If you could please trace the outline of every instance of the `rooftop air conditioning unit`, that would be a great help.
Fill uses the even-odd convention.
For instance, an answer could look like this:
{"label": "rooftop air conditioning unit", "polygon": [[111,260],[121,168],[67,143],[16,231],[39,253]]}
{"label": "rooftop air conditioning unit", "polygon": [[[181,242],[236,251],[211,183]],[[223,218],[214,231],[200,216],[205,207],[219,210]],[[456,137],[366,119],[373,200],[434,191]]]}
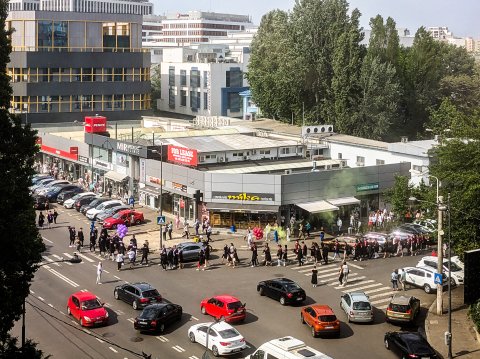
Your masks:
{"label": "rooftop air conditioning unit", "polygon": [[303,126],[302,129],[302,136],[315,135],[326,134],[333,133],[333,125],[317,125],[313,126]]}
{"label": "rooftop air conditioning unit", "polygon": [[292,174],[292,170],[291,169],[287,169],[283,172],[288,175],[288,174]]}

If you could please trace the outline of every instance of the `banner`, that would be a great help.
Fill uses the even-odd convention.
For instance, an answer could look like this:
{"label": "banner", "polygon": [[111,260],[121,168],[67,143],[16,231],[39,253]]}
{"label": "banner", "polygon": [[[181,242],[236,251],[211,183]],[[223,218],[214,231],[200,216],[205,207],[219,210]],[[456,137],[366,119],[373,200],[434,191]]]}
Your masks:
{"label": "banner", "polygon": [[190,166],[197,166],[198,162],[197,154],[197,150],[181,147],[170,145],[168,145],[168,161],[170,161]]}

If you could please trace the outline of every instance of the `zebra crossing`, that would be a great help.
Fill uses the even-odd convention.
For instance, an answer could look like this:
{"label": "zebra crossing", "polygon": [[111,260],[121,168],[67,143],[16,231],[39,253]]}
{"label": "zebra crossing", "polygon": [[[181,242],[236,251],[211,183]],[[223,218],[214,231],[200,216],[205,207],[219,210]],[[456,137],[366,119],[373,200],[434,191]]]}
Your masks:
{"label": "zebra crossing", "polygon": [[[390,287],[371,279],[369,279],[361,273],[362,267],[348,263],[350,268],[350,272],[348,275],[348,282],[344,285],[340,285],[338,279],[340,267],[340,263],[324,266],[317,265],[318,272],[317,277],[319,285],[326,285],[344,293],[355,291],[362,291],[369,296],[370,302],[373,306],[380,310],[386,309],[391,298],[394,293]],[[310,277],[314,266],[314,263],[306,263],[301,266],[290,266],[289,268],[307,276]],[[290,263],[294,260],[294,256],[289,256]]]}

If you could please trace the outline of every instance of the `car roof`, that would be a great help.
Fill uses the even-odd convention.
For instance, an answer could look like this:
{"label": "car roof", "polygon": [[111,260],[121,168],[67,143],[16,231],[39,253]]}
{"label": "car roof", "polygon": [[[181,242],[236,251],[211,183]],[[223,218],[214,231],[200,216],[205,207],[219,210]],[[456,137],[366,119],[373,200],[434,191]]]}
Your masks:
{"label": "car roof", "polygon": [[165,307],[169,304],[172,304],[170,303],[153,303],[155,304],[151,304],[145,307],[144,310],[147,309],[157,309],[157,310]]}
{"label": "car roof", "polygon": [[142,291],[150,290],[155,288],[148,283],[144,282],[139,282],[135,283],[129,284],[141,290]]}
{"label": "car roof", "polygon": [[123,202],[119,200],[108,200],[106,201],[101,204],[106,205],[117,203],[122,204],[123,204]]}
{"label": "car roof", "polygon": [[419,269],[430,272],[431,273],[435,272],[433,271],[435,270],[431,267],[427,266],[418,266],[420,267],[415,267],[415,269]]}
{"label": "car roof", "polygon": [[354,301],[369,301],[368,297],[367,296],[364,292],[349,292],[348,294],[351,296]]}
{"label": "car roof", "polygon": [[327,305],[323,304],[314,304],[310,306],[318,315],[330,315],[334,314],[334,313],[331,307]]}
{"label": "car roof", "polygon": [[129,212],[142,213],[133,209],[124,209],[126,210],[122,210],[116,213],[121,215],[123,214],[127,214],[125,213]]}
{"label": "car roof", "polygon": [[239,301],[239,299],[233,296],[229,295],[216,295],[218,296],[214,296],[214,298],[218,299],[228,304],[228,303],[237,302]]}
{"label": "car roof", "polygon": [[290,279],[282,277],[283,278],[275,278],[268,281],[274,282],[285,283],[294,283],[294,281]]}
{"label": "car roof", "polygon": [[416,332],[410,332],[404,331],[406,332],[394,332],[398,335],[404,339],[406,339],[412,341],[420,341],[424,342],[426,341],[422,335],[420,333]]}
{"label": "car roof", "polygon": [[[216,323],[212,325],[212,328],[218,331],[231,329],[234,327],[224,321],[219,321],[221,322],[216,322]],[[196,326],[204,325],[205,326],[209,326],[213,323],[211,322],[207,322],[209,323],[202,323]]]}
{"label": "car roof", "polygon": [[399,294],[395,294],[392,298],[390,302],[390,303],[402,305],[408,305],[412,296],[408,296]]}
{"label": "car roof", "polygon": [[78,291],[80,292],[73,293],[72,296],[74,296],[78,298],[81,301],[93,299],[95,299],[98,297],[92,293],[87,291],[88,292],[84,292]]}

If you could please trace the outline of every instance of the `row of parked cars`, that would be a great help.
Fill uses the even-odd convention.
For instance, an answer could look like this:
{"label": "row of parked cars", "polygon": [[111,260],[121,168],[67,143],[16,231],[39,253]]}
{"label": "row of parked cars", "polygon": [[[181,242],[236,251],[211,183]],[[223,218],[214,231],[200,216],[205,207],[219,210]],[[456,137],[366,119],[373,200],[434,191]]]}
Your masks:
{"label": "row of parked cars", "polygon": [[30,190],[34,200],[34,208],[40,210],[46,209],[47,204],[55,202],[62,205],[67,209],[75,208],[79,212],[83,214],[90,220],[94,220],[102,224],[104,228],[111,229],[115,229],[118,225],[123,224],[128,226],[140,224],[144,222],[144,216],[142,212],[132,209],[124,204],[121,200],[113,200],[110,198],[100,196],[92,192],[87,192],[82,188],[65,180],[56,180],[52,177],[48,175],[38,175],[33,178]]}

